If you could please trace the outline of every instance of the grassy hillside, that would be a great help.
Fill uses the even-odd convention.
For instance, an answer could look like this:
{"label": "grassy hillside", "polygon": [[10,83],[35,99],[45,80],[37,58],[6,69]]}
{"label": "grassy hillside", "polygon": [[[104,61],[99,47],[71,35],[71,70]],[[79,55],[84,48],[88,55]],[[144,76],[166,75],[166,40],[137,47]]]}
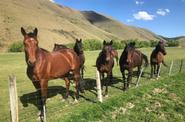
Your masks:
{"label": "grassy hillside", "polygon": [[[5,50],[8,45],[14,41],[22,40],[22,37],[20,33],[20,27],[25,27],[29,31],[36,27],[37,27],[39,31],[39,35],[40,45],[45,48],[52,49],[54,43],[68,43],[73,42],[75,38],[90,39],[96,39],[100,40],[107,39],[133,39],[137,38],[143,40],[157,40],[158,38],[156,35],[146,30],[134,27],[134,28],[123,24],[109,17],[104,16],[94,12],[82,12],[50,2],[49,0],[1,0],[0,3],[0,51]],[[93,18],[93,22],[89,20]]]}
{"label": "grassy hillside", "polygon": [[169,38],[165,37],[161,37],[164,38],[166,40],[172,40],[179,41],[180,45],[180,46],[185,47],[185,36],[181,36],[177,37]]}
{"label": "grassy hillside", "polygon": [[[121,89],[123,85],[121,78],[121,74],[117,65],[115,65],[113,73],[114,77],[114,83],[109,88],[109,97],[104,99],[104,104],[99,104],[96,97],[95,78],[95,68],[93,66],[98,55],[99,51],[85,51],[86,60],[85,67],[86,65],[85,79],[84,83],[85,89],[85,94],[81,94],[78,104],[73,104],[73,97],[74,85],[72,84],[70,88],[70,96],[68,100],[64,102],[65,88],[64,81],[60,79],[49,81],[49,96],[47,100],[47,116],[48,121],[65,121],[81,119],[79,120],[84,121],[83,118],[87,119],[90,121],[100,120],[104,121],[109,119],[113,121],[111,116],[109,115],[115,114],[115,116],[119,118],[112,118],[117,120],[118,120],[121,115],[117,115],[117,111],[121,110],[122,112],[122,107],[133,104],[136,106],[132,109],[128,109],[127,119],[132,118],[136,120],[138,119],[133,117],[136,112],[136,117],[142,118],[145,114],[141,116],[139,115],[146,109],[142,106],[147,107],[148,105],[150,111],[152,109],[151,113],[147,117],[147,119],[156,120],[156,114],[151,106],[156,102],[160,102],[162,107],[166,107],[166,101],[161,101],[166,98],[167,98],[170,105],[174,105],[170,109],[160,108],[156,108],[160,114],[164,113],[165,117],[167,113],[171,113],[175,112],[174,116],[170,117],[175,121],[177,116],[183,117],[184,109],[177,109],[177,111],[174,110],[176,104],[180,105],[169,98],[169,95],[174,95],[170,93],[175,93],[177,97],[182,102],[182,108],[184,105],[184,97],[180,94],[184,94],[183,90],[184,86],[182,80],[184,77],[180,75],[176,77],[168,78],[169,67],[168,68],[162,66],[161,75],[160,81],[150,80],[149,77],[150,70],[149,66],[145,71],[145,75],[141,78],[140,87],[136,90],[133,84],[132,87],[128,92],[123,92]],[[19,100],[20,122],[37,121],[37,113],[38,111],[36,106],[38,97],[33,86],[31,82],[26,75],[26,64],[24,58],[24,53],[2,53],[0,56],[0,80],[1,82],[0,87],[1,91],[0,93],[1,97],[0,104],[0,121],[10,121],[9,110],[8,81],[7,83],[8,75],[13,74],[17,77],[17,87]],[[165,58],[166,63],[170,66],[171,60],[174,60],[174,68],[172,71],[173,75],[177,74],[179,70],[179,61],[175,61],[178,59],[185,59],[185,55],[181,55],[184,53],[184,48],[167,48],[168,55]],[[152,91],[156,88],[162,89],[164,85],[168,93],[164,94],[160,96],[156,95],[153,96]],[[140,50],[149,56],[152,50],[151,48],[144,48]],[[144,100],[143,98],[144,96],[149,94],[153,98]],[[119,50],[119,55],[123,51]],[[134,76],[133,80],[134,82],[136,78]],[[183,119],[179,118],[178,120],[180,121]],[[174,90],[176,91],[171,91],[170,89]],[[168,87],[172,86],[172,88]],[[111,118],[107,118],[110,116]],[[151,99],[154,98],[155,100]],[[184,72],[184,66],[183,69]]]}

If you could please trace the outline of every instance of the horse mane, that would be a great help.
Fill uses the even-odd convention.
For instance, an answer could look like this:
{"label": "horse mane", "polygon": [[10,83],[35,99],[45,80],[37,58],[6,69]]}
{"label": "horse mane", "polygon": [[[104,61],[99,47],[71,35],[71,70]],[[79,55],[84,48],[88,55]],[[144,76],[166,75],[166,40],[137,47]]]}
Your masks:
{"label": "horse mane", "polygon": [[38,48],[42,50],[41,51],[47,52],[48,54],[49,51],[43,48]]}

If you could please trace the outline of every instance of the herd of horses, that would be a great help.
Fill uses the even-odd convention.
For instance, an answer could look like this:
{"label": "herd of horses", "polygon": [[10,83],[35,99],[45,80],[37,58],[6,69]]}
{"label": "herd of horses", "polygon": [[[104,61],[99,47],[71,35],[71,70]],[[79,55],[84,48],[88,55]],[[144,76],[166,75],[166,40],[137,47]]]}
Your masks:
{"label": "herd of horses", "polygon": [[[85,57],[83,49],[82,40],[77,39],[74,47],[72,50],[64,45],[59,44],[55,44],[52,53],[46,50],[39,47],[38,44],[39,42],[37,38],[38,33],[38,29],[36,28],[31,32],[27,33],[24,28],[21,28],[21,32],[24,38],[23,42],[24,46],[25,54],[25,58],[27,65],[27,75],[32,82],[34,86],[37,90],[39,94],[40,104],[41,106],[39,107],[40,111],[40,117],[44,116],[45,105],[47,96],[48,85],[48,81],[52,79],[61,78],[65,80],[66,90],[66,99],[69,95],[70,79],[71,74],[75,84],[75,102],[79,97],[79,87],[80,82],[84,77],[84,69]],[[145,67],[147,67],[149,63],[148,62],[147,56],[140,51],[136,49],[134,42],[127,43],[119,59],[119,64],[118,62],[118,52],[112,48],[113,41],[107,42],[103,40],[103,47],[97,58],[96,63],[96,67],[100,74],[100,80],[104,79],[104,75],[107,74],[107,79],[105,83],[106,88],[105,91],[105,95],[109,94],[108,93],[108,86],[112,81],[113,76],[112,74],[112,70],[114,66],[114,58],[116,58],[116,62],[120,65],[120,70],[122,74],[124,86],[123,85],[123,90],[127,90],[132,79],[133,70],[136,66],[138,69],[138,78],[141,73],[142,64]],[[165,65],[164,60],[164,55],[166,55],[165,46],[165,42],[160,40],[156,47],[153,51],[150,58],[151,70],[151,79],[155,73],[155,75],[159,74],[159,70],[161,63]],[[129,71],[127,79],[125,75],[125,70]]]}

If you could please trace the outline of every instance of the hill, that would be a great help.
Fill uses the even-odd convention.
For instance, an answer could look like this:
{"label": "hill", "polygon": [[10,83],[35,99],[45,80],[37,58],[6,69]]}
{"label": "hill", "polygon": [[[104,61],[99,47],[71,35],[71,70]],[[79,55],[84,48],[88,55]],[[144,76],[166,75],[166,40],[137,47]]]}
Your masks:
{"label": "hill", "polygon": [[176,37],[169,38],[165,37],[161,37],[164,38],[166,40],[172,40],[179,41],[180,45],[180,46],[185,47],[185,36],[180,36]]}
{"label": "hill", "polygon": [[0,3],[0,50],[5,50],[7,46],[13,42],[22,40],[22,36],[20,33],[20,27],[25,27],[29,31],[36,27],[39,29],[39,38],[40,44],[43,48],[52,49],[54,43],[69,43],[73,42],[75,38],[104,40],[105,39],[128,39],[151,40],[157,40],[159,37],[155,34],[145,29],[140,28],[136,27],[128,26],[111,18],[92,11],[80,11],[76,10],[50,2],[49,0],[5,0],[1,0]]}

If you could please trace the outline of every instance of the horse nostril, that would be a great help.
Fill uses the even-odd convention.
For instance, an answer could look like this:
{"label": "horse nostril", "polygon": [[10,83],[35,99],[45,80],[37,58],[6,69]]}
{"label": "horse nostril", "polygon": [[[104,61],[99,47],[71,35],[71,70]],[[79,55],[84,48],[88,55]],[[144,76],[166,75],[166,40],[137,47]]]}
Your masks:
{"label": "horse nostril", "polygon": [[35,61],[32,61],[28,60],[28,64],[31,66],[33,66],[35,63]]}

